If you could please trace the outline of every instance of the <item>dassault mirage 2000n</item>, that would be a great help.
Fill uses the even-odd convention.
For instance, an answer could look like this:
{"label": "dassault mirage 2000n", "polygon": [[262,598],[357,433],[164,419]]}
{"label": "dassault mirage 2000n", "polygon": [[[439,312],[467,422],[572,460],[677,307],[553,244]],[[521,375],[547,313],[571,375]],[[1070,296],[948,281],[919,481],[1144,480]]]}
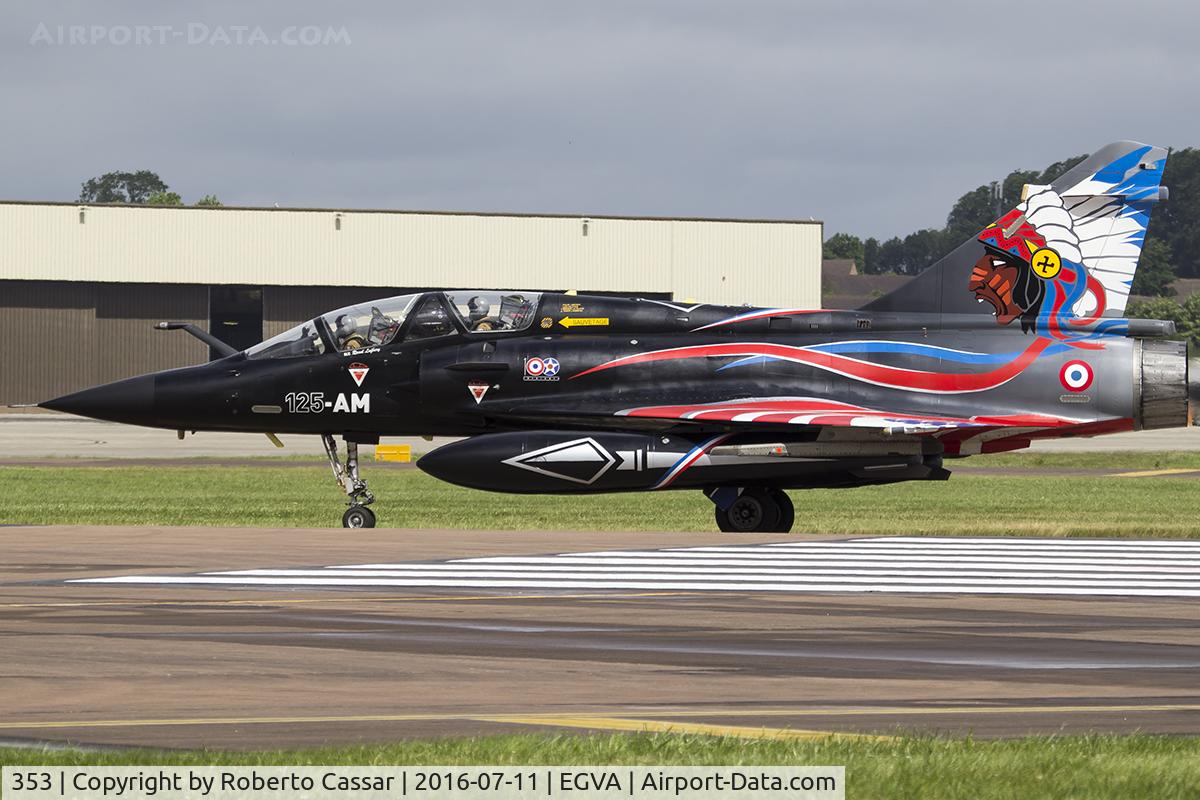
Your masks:
{"label": "dassault mirage 2000n", "polygon": [[[226,355],[210,363],[132,378],[51,400],[44,407],[108,420],[180,430],[315,434],[322,437],[335,476],[350,500],[343,525],[372,527],[372,495],[358,471],[358,444],[401,435],[466,437],[423,456],[417,466],[438,478],[468,487],[514,493],[581,493],[698,489],[713,502],[718,528],[727,531],[788,531],[795,515],[786,489],[864,486],[914,480],[945,480],[952,458],[1024,448],[1033,440],[1188,425],[1190,397],[1186,344],[1170,340],[1172,323],[1123,317],[1152,207],[1163,197],[1164,148],[1120,141],[1104,148],[1048,186],[1027,186],[1020,204],[899,290],[852,311],[733,307],[523,291],[430,291],[332,311],[239,353],[219,343]],[[334,436],[347,443],[343,464]]]}

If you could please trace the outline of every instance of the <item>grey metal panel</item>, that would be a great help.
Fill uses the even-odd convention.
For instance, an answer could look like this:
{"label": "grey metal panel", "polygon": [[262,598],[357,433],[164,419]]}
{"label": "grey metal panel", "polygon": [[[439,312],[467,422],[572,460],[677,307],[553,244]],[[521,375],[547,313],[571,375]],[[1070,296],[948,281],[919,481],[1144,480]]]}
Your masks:
{"label": "grey metal panel", "polygon": [[94,331],[94,284],[39,281],[0,281],[0,404],[35,403],[93,385],[95,374],[91,343]]}
{"label": "grey metal panel", "polygon": [[208,360],[208,349],[192,336],[176,331],[161,331],[153,328],[157,322],[165,320],[186,321],[207,328],[208,287],[197,285],[95,284],[95,382],[106,382],[149,372],[200,363]]}
{"label": "grey metal panel", "polygon": [[108,284],[84,282],[37,281],[0,281],[0,404],[35,403],[109,381],[153,371],[205,362],[207,349],[187,334],[154,330],[153,324],[166,318],[205,324],[207,313],[207,286],[192,285]]}

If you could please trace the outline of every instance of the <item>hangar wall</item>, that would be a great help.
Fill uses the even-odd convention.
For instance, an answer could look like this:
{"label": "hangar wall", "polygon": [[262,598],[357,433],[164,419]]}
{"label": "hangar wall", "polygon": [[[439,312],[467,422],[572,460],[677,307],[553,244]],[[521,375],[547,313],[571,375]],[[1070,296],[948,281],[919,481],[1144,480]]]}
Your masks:
{"label": "hangar wall", "polygon": [[814,221],[665,219],[414,212],[212,208],[0,202],[0,405],[35,403],[110,380],[206,361],[208,350],[187,334],[154,330],[154,323],[169,319],[196,323],[236,346],[247,346],[327,310],[388,295],[435,288],[523,289],[612,293],[699,302],[819,308],[820,304],[822,225]]}
{"label": "hangar wall", "polygon": [[33,403],[79,389],[149,371],[166,369],[207,361],[207,349],[191,336],[153,330],[153,324],[167,318],[207,325],[207,286],[191,285],[116,284],[28,281],[0,281],[0,403]]}
{"label": "hangar wall", "polygon": [[670,294],[677,298],[717,303],[814,307],[819,306],[822,226],[816,221],[758,221],[283,209],[251,209],[34,203],[0,203],[0,279],[124,282],[340,286],[439,286],[537,289],[556,287]]}

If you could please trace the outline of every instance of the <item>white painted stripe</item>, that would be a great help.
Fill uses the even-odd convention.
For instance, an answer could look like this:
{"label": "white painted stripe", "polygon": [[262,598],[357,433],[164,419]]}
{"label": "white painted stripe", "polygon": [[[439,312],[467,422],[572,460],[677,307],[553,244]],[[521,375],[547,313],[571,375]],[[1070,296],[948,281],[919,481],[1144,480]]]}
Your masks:
{"label": "white painted stripe", "polygon": [[[844,542],[862,543],[891,542],[942,543],[962,544],[967,543],[987,543],[999,545],[1020,546],[1027,544],[1042,543],[1065,544],[1075,543],[1086,544],[1096,543],[1111,544],[1122,544],[1133,546],[1171,547],[1182,545],[1194,545],[1200,548],[1200,540],[1189,539],[1171,540],[1152,540],[1097,538],[1028,537],[942,537],[901,536],[885,536],[860,539],[840,540]],[[770,544],[790,544],[789,541]]]}
{"label": "white painted stripe", "polygon": [[[782,548],[809,545],[823,546],[834,545],[913,547],[1004,547],[1018,549],[1050,547],[1061,548],[1079,548],[1102,547],[1120,549],[1200,549],[1200,542],[1193,540],[1162,540],[1150,541],[1126,539],[1070,539],[1066,538],[1026,540],[1022,538],[1012,539],[1003,539],[999,537],[987,537],[972,541],[958,541],[933,538],[856,540],[841,539],[819,540],[798,536],[785,541],[768,542],[756,545],[768,548]],[[691,549],[682,547],[673,549]]]}
{"label": "white painted stripe", "polygon": [[1179,558],[1200,559],[1200,551],[1120,550],[1084,548],[1066,549],[1043,548],[1039,549],[991,548],[879,548],[836,545],[825,547],[790,548],[770,548],[738,546],[655,550],[621,550],[588,552],[588,556],[633,556],[649,554],[680,557],[714,555],[753,555],[765,558],[799,557],[810,554],[837,554],[852,553],[870,556],[942,555],[949,557],[961,555],[996,556],[1025,556],[1054,557],[1062,555],[1077,555],[1081,557],[1121,559],[1133,556],[1158,559]]}
{"label": "white painted stripe", "polygon": [[1056,563],[1045,563],[1037,573],[1026,567],[1001,569],[961,567],[957,565],[939,565],[914,568],[903,562],[891,562],[874,566],[865,566],[853,561],[840,562],[847,568],[830,569],[839,565],[828,563],[779,567],[754,564],[713,570],[703,565],[690,564],[683,566],[670,562],[652,565],[642,564],[626,565],[616,569],[610,566],[589,564],[533,564],[516,561],[503,564],[483,564],[459,562],[439,564],[399,564],[370,569],[328,567],[317,569],[258,569],[210,572],[203,574],[226,575],[292,573],[310,572],[315,575],[371,576],[418,570],[431,572],[454,571],[484,574],[504,569],[519,569],[530,572],[598,573],[603,574],[636,574],[647,572],[711,574],[838,574],[884,575],[891,574],[1006,576],[1011,577],[1034,574],[1051,577],[1165,578],[1184,579],[1194,576],[1200,580],[1200,570],[1171,567],[1142,568],[1137,571],[1102,569],[1057,569]]}
{"label": "white painted stripe", "polygon": [[515,580],[344,578],[300,578],[189,576],[136,576],[78,579],[69,583],[122,584],[305,586],[374,586],[494,589],[626,589],[698,591],[862,592],[914,593],[1021,594],[1112,596],[1200,597],[1200,589],[1125,588],[1109,583],[1101,587],[1084,588],[1053,585],[1020,586],[1014,585],[965,586],[957,583],[935,583],[916,585],[825,583],[741,583],[720,581],[702,582],[683,581],[671,582],[651,582],[635,580],[592,581],[588,580]]}
{"label": "white painted stripe", "polygon": [[889,552],[906,553],[939,552],[1006,553],[1018,552],[1029,553],[1054,553],[1065,552],[1078,553],[1115,554],[1142,553],[1158,555],[1183,555],[1200,556],[1200,548],[1150,548],[1118,547],[1097,545],[1077,546],[1063,546],[1043,545],[1024,548],[973,545],[955,546],[949,545],[935,546],[866,544],[847,545],[838,543],[821,544],[812,543],[803,545],[769,546],[769,550],[761,546],[735,545],[666,549],[659,552],[822,552],[839,549],[860,552]]}
{"label": "white painted stripe", "polygon": [[[863,553],[841,550],[798,553],[777,552],[770,554],[747,551],[696,553],[656,553],[639,556],[631,553],[600,557],[638,560],[664,558],[686,563],[691,561],[732,559],[785,564],[819,560],[850,558],[867,562],[908,561],[922,559],[940,563],[967,562],[986,563],[993,561],[1004,563],[1038,563],[1049,561],[1060,563],[1076,562],[1099,565],[1158,564],[1172,564],[1182,566],[1200,566],[1200,556],[1162,555],[1141,553],[1124,555],[1113,554],[1063,553],[1040,554],[1032,553],[989,553],[975,554],[966,552],[893,554],[875,552]],[[459,559],[463,561],[482,561],[482,559]]]}
{"label": "white painted stripe", "polygon": [[[765,563],[785,565],[790,564],[803,565],[817,563],[844,562],[863,564],[893,564],[898,562],[897,557],[880,555],[856,557],[852,554],[813,555],[800,558],[787,559],[776,556],[757,556],[746,553],[735,558],[703,557],[703,555],[664,558],[659,554],[650,553],[645,556],[629,556],[598,558],[587,556],[505,557],[488,557],[457,560],[449,563],[552,563],[636,564],[641,563],[703,563],[710,566],[737,565],[749,565]],[[1194,568],[1200,566],[1200,561],[1175,559],[1138,559],[1106,558],[1080,559],[1054,558],[1055,565],[1072,565],[1100,567],[1173,565]],[[994,557],[972,558],[960,557],[939,559],[926,557],[922,563],[933,565],[949,565],[1046,564],[1048,559],[1036,557]],[[398,565],[370,565],[378,568],[390,568]],[[913,563],[910,559],[903,563]]]}
{"label": "white painted stripe", "polygon": [[[848,573],[815,573],[797,572],[781,575],[764,575],[752,573],[729,573],[715,574],[691,572],[682,574],[654,572],[625,576],[608,576],[615,580],[661,580],[665,581],[722,579],[726,581],[753,582],[773,581],[791,583],[810,583],[816,580],[839,580],[846,583],[868,583],[891,584],[930,583],[927,577],[907,577],[905,573],[899,573],[900,577],[892,577],[876,574],[864,577],[852,576]],[[557,578],[540,573],[531,573],[521,569],[506,569],[483,573],[469,571],[447,572],[413,569],[360,573],[352,572],[342,577],[449,578],[495,578],[540,581],[546,579],[589,579],[597,577],[593,575],[582,576],[569,571],[559,573]],[[1154,578],[1143,581],[1129,579],[1061,578],[1055,575],[1055,584],[1083,586],[1108,586],[1117,585],[1135,587],[1169,586],[1200,589],[1200,574],[1189,579],[1166,580]],[[209,576],[218,576],[234,578],[242,576],[264,576],[288,578],[326,577],[328,573],[321,570],[274,570],[267,569],[222,573],[203,573]],[[1045,585],[1044,579],[1035,580],[1033,576],[1020,575],[1012,577],[994,578],[961,577],[949,582],[965,585]]]}
{"label": "white painted stripe", "polygon": [[[731,544],[707,546],[663,548],[654,552],[728,552],[741,551],[771,553],[822,551],[842,549],[858,552],[1007,552],[1011,553],[1098,552],[1124,554],[1132,553],[1200,555],[1200,548],[1177,546],[1152,548],[1139,546],[1117,545],[1106,545],[1102,543],[1090,543],[1083,545],[1040,544],[1024,547],[991,545],[984,543],[968,545],[905,543],[860,543],[840,541],[776,544]],[[631,552],[650,552],[639,548],[591,551],[590,554],[607,554]]]}
{"label": "white painted stripe", "polygon": [[999,540],[983,537],[971,540],[906,537],[906,541],[883,539],[693,547],[652,550],[612,550],[554,555],[476,557],[424,563],[366,564],[291,569],[267,568],[216,572],[187,576],[128,576],[75,580],[71,583],[267,586],[470,588],[488,590],[556,590],[633,589],[699,591],[868,592],[1200,597],[1200,551],[1174,542],[1156,542],[1157,548],[1144,547],[1144,542],[1044,539],[1031,543],[1019,539]]}
{"label": "white painted stripe", "polygon": [[[818,559],[790,562],[723,559],[713,560],[641,559],[595,559],[564,557],[512,558],[494,562],[464,561],[447,562],[450,566],[468,568],[473,567],[486,568],[493,565],[548,569],[592,569],[603,572],[675,568],[687,571],[719,566],[721,570],[736,569],[764,572],[777,568],[785,572],[804,569],[856,568],[868,572],[901,566],[905,569],[927,569],[938,573],[956,569],[990,569],[1000,574],[1019,574],[1034,568],[1049,569],[1061,568],[1064,573],[1100,574],[1122,576],[1129,571],[1122,565],[1076,565],[1057,560],[1050,562],[1035,560],[1030,564],[1005,564],[992,559],[985,559],[977,562],[900,560]],[[1167,566],[1170,562],[1137,567],[1139,572],[1170,574],[1200,574],[1196,568]],[[404,569],[422,565],[400,563],[372,565],[359,567],[329,567],[324,570],[344,569],[352,571]]]}

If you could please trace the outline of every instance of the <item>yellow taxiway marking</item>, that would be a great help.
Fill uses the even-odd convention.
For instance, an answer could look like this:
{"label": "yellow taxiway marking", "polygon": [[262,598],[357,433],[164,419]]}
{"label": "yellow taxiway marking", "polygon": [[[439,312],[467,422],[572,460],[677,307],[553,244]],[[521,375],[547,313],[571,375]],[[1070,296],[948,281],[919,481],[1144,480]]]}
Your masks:
{"label": "yellow taxiway marking", "polygon": [[76,601],[29,603],[0,603],[0,609],[47,608],[77,608],[123,606],[266,606],[304,604],[367,603],[383,602],[392,603],[418,602],[423,603],[559,599],[563,600],[580,599],[600,599],[617,600],[654,597],[691,596],[699,592],[641,592],[635,593],[546,594],[532,595],[519,595],[409,596],[283,599],[235,599],[153,600]]}
{"label": "yellow taxiway marking", "polygon": [[[486,713],[417,713],[409,714],[249,717],[179,718],[107,720],[0,721],[0,730],[26,729],[277,724],[396,722],[411,721],[459,721],[466,720],[537,725],[560,725],[568,727],[604,727],[609,723],[622,725],[618,730],[674,730],[678,732],[708,732],[717,735],[742,735],[716,733],[731,730],[761,731],[761,728],[690,723],[622,717],[592,716],[584,714],[510,714]],[[1200,711],[1200,704],[1192,704],[1013,706],[955,706],[935,707],[871,706],[836,708],[752,709],[646,709],[659,716],[680,717],[777,717],[781,716],[806,717],[887,715],[916,716],[926,715],[1031,714],[1164,712],[1169,711]],[[813,731],[798,732],[816,737],[822,733]]]}
{"label": "yellow taxiway marking", "polygon": [[610,717],[542,715],[482,716],[479,720],[525,725],[537,725],[617,731],[682,733],[753,739],[812,739],[834,737],[877,740],[893,740],[894,737],[826,731],[705,724],[673,721]]}
{"label": "yellow taxiway marking", "polygon": [[903,716],[973,714],[984,714],[1083,713],[1092,712],[1115,713],[1176,711],[1200,711],[1200,703],[1183,704],[1111,705],[1005,706],[870,706],[827,708],[771,709],[692,709],[656,711],[661,714],[685,717],[728,716],[766,717],[777,716],[806,716],[813,717],[834,716],[899,715]]}
{"label": "yellow taxiway marking", "polygon": [[1117,473],[1110,474],[1110,477],[1124,477],[1131,478],[1189,474],[1200,472],[1200,469],[1192,468],[1170,468],[1163,469],[1136,471]]}

